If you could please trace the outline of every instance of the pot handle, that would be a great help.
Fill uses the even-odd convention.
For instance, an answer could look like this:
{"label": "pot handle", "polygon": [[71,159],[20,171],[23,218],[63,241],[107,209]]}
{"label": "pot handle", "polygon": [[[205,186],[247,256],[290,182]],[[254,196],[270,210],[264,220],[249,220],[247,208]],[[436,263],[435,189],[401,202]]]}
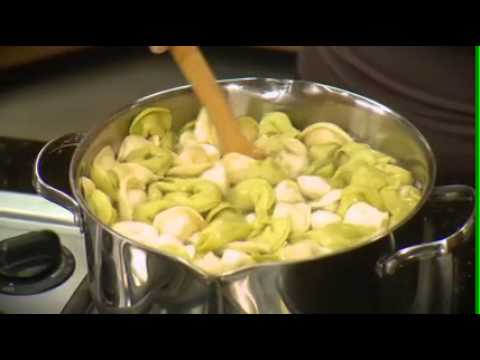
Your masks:
{"label": "pot handle", "polygon": [[[33,185],[37,193],[46,199],[69,210],[74,215],[74,223],[81,228],[81,212],[78,202],[70,195],[65,192],[50,185],[45,178],[45,175],[43,170],[49,157],[62,155],[65,156],[64,152],[73,148],[76,148],[82,139],[82,134],[72,133],[57,138],[47,143],[40,151],[35,160],[33,172]],[[58,170],[58,163],[49,166],[57,166]]]}
{"label": "pot handle", "polygon": [[[378,261],[376,270],[379,276],[393,275],[399,269],[415,261],[432,259],[452,253],[462,245],[467,242],[473,232],[474,226],[474,206],[466,222],[453,233],[439,240],[418,245],[407,247],[399,250],[394,253],[383,258]],[[453,202],[475,202],[475,190],[469,186],[461,185],[440,186],[433,190],[431,197],[427,200],[427,205],[445,206],[447,204],[452,205]]]}

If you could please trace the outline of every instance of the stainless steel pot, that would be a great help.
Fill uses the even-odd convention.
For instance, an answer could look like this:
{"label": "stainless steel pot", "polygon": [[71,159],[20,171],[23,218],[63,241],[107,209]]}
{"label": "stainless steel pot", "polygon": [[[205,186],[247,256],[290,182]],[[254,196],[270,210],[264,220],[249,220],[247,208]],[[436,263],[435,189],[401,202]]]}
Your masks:
{"label": "stainless steel pot", "polygon": [[[200,106],[189,85],[144,97],[110,117],[107,121],[85,135],[71,134],[52,141],[45,146],[38,156],[34,171],[34,184],[39,194],[71,211],[85,236],[91,295],[100,311],[114,313],[147,311],[154,304],[165,303],[198,305],[201,313],[368,313],[397,311],[419,312],[437,296],[439,291],[421,295],[417,286],[421,269],[415,271],[415,275],[405,277],[396,288],[409,298],[406,306],[399,310],[400,297],[394,297],[387,283],[404,269],[427,262],[431,265],[453,254],[467,242],[473,229],[473,212],[474,190],[466,186],[434,188],[436,169],[435,158],[427,142],[417,129],[399,114],[374,101],[341,89],[304,81],[249,78],[221,81],[236,115],[249,115],[259,118],[267,111],[282,111],[288,113],[297,128],[303,128],[318,121],[329,121],[341,126],[357,139],[396,158],[414,174],[422,188],[423,198],[416,210],[404,222],[374,241],[329,257],[289,263],[259,265],[219,277],[210,276],[195,269],[184,261],[147,248],[141,244],[121,236],[99,222],[88,209],[83,199],[78,183],[79,176],[87,175],[94,156],[106,144],[118,147],[127,133],[131,119],[147,106],[161,106],[172,109],[176,129],[195,118]],[[429,204],[440,206],[457,206],[467,203],[471,206],[461,224],[440,239],[423,242],[419,233],[414,235],[418,239],[405,248],[400,248],[395,236],[399,231],[408,227],[409,221]],[[59,190],[48,184],[44,177],[45,168],[56,166],[48,161],[51,154],[73,147],[74,151],[69,168],[70,195],[68,189]],[[437,312],[443,312],[450,305],[442,305]]]}

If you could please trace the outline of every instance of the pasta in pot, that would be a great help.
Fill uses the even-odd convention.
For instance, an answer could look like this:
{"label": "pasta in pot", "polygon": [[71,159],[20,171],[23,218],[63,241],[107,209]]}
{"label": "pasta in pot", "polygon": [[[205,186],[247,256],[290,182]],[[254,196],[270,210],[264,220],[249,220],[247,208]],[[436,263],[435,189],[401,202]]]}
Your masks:
{"label": "pasta in pot", "polygon": [[267,154],[267,159],[257,160],[237,153],[223,154],[219,151],[216,131],[205,110],[201,110],[197,119],[189,123],[178,133],[173,133],[171,112],[166,108],[153,107],[144,110],[132,120],[129,132],[116,153],[111,145],[104,147],[95,157],[88,175],[79,180],[85,201],[92,214],[119,234],[170,255],[180,257],[206,273],[219,275],[264,262],[297,261],[329,255],[369,241],[404,220],[416,207],[421,199],[421,190],[415,186],[415,178],[393,158],[355,140],[337,125],[324,122],[314,124],[301,131],[295,128],[287,114],[279,112],[266,113],[258,123],[252,116],[239,118],[242,132],[248,139]]}

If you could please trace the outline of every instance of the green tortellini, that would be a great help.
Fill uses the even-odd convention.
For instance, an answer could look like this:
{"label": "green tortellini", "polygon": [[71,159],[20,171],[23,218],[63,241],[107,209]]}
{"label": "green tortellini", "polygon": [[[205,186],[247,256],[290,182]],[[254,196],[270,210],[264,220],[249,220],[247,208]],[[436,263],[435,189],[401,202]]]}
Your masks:
{"label": "green tortellini", "polygon": [[327,144],[333,143],[341,145],[348,143],[354,140],[344,131],[338,126],[332,123],[318,122],[306,128],[301,134],[301,138],[306,145],[309,146]]}
{"label": "green tortellini", "polygon": [[390,222],[390,228],[398,224],[412,212],[420,202],[422,195],[418,189],[410,185],[406,185],[399,188],[391,187],[387,187],[379,191],[385,207],[392,215]]}
{"label": "green tortellini", "polygon": [[374,188],[366,186],[354,185],[350,185],[343,189],[339,207],[337,213],[342,216],[344,216],[349,207],[355,203],[360,202],[365,202],[371,205],[380,210],[385,210],[385,205],[382,197],[379,191]]}
{"label": "green tortellini", "polygon": [[326,143],[324,144],[320,144],[311,146],[308,150],[308,154],[313,161],[316,161],[319,166],[328,164],[334,161],[335,154],[340,147],[337,143]]}
{"label": "green tortellini", "polygon": [[271,158],[264,159],[266,160],[257,161],[250,166],[247,170],[245,174],[245,179],[262,179],[266,181],[273,186],[277,184],[283,180],[288,178],[287,174],[282,168],[275,160]]}
{"label": "green tortellini", "polygon": [[155,190],[165,195],[163,197],[148,201],[138,206],[135,210],[134,215],[134,219],[138,221],[152,222],[154,217],[161,211],[173,206],[187,206],[201,213],[205,212],[220,204],[222,197],[221,191],[216,184],[209,181],[197,179],[167,179],[155,183]]}
{"label": "green tortellini", "polygon": [[271,219],[264,227],[261,232],[245,241],[237,242],[231,242],[226,246],[230,249],[241,251],[254,256],[263,255],[269,255],[278,251],[286,242],[291,231],[291,221],[287,218],[278,218],[274,219]]}
{"label": "green tortellini", "polygon": [[130,135],[136,135],[141,136],[145,138],[155,135],[162,137],[166,135],[170,131],[172,124],[172,115],[170,110],[164,108],[156,107],[152,107],[145,110],[138,114],[132,122],[130,129]]}
{"label": "green tortellini", "polygon": [[291,137],[295,137],[299,135],[300,131],[295,128],[292,124],[289,118],[285,113],[277,112],[272,112],[264,115],[260,122],[259,127],[259,135],[261,136],[265,135],[270,136],[281,134],[286,135]]}
{"label": "green tortellini", "polygon": [[176,177],[197,177],[205,171],[212,167],[212,165],[220,159],[220,154],[214,145],[203,144],[201,145],[191,145],[186,147],[174,161],[174,166],[167,171],[168,176]]}
{"label": "green tortellini", "polygon": [[288,177],[288,175],[277,162],[273,158],[269,157],[263,160],[257,160],[241,154],[232,153],[224,156],[222,163],[224,167],[228,181],[232,184],[237,184],[243,180],[259,178],[268,181],[271,185],[275,185]]}
{"label": "green tortellini", "polygon": [[232,190],[228,199],[232,206],[241,211],[246,212],[253,210],[255,211],[257,218],[257,222],[261,222],[267,218],[268,218],[270,209],[272,208],[275,202],[275,195],[272,187],[269,182],[263,179],[249,179],[240,183],[234,188]]}
{"label": "green tortellini", "polygon": [[230,212],[223,216],[219,216],[212,221],[200,234],[200,239],[197,245],[197,248],[200,253],[205,253],[211,251],[215,251],[222,248],[229,243],[246,239],[252,231],[252,227],[245,219],[242,215],[234,212]]}
{"label": "green tortellini", "polygon": [[412,185],[414,181],[413,177],[411,173],[405,169],[397,165],[381,163],[376,165],[376,168],[383,172],[385,175],[385,179],[389,187],[399,187],[403,186]]}
{"label": "green tortellini", "polygon": [[91,180],[95,183],[96,187],[107,195],[112,199],[115,200],[117,196],[117,192],[119,187],[118,179],[115,174],[112,170],[116,163],[115,154],[111,146],[106,146],[99,152],[93,161],[90,171],[90,176]]}
{"label": "green tortellini", "polygon": [[308,154],[311,161],[305,169],[303,173],[306,175],[310,175],[319,176],[323,178],[331,178],[334,174],[337,168],[335,160],[336,158],[336,153],[340,147],[340,145],[333,143],[326,143],[311,146],[308,150]]}
{"label": "green tortellini", "polygon": [[86,177],[82,177],[80,180],[80,186],[88,207],[91,212],[104,224],[109,225],[113,223],[117,220],[118,216],[118,212],[114,208],[110,199],[105,193],[97,189],[93,181]]}
{"label": "green tortellini", "polygon": [[157,135],[153,135],[151,138],[151,142],[157,147],[166,150],[170,151],[174,151],[175,145],[177,140],[175,135],[172,131],[168,131],[164,136]]}
{"label": "green tortellini", "polygon": [[375,167],[368,165],[363,165],[358,167],[351,177],[350,182],[351,185],[355,185],[369,187],[379,190],[387,185],[387,174]]}
{"label": "green tortellini", "polygon": [[[337,155],[337,162],[340,164],[331,180],[332,185],[336,187],[344,187],[351,183],[353,175],[357,173],[361,167],[371,166],[375,167],[379,164],[392,164],[396,162],[394,159],[387,155],[381,153],[372,149],[367,145],[363,144],[349,143],[338,150]],[[370,169],[371,173],[375,170]]]}
{"label": "green tortellini", "polygon": [[335,250],[340,250],[354,246],[361,243],[366,240],[374,234],[376,230],[372,228],[356,225],[340,223],[327,225],[317,230],[313,230],[304,234],[303,239],[306,240],[311,240],[328,249]]}
{"label": "green tortellini", "polygon": [[238,119],[240,127],[242,134],[249,142],[254,143],[257,139],[259,135],[259,126],[257,122],[254,118],[246,116],[245,116]]}
{"label": "green tortellini", "polygon": [[150,145],[133,151],[126,157],[126,161],[131,163],[135,163],[140,165],[150,170],[156,174],[163,177],[171,165],[173,161],[173,156],[171,151],[160,148],[150,143]]}
{"label": "green tortellini", "polygon": [[115,223],[118,217],[118,212],[114,208],[108,196],[100,190],[96,189],[87,199],[87,204],[89,208],[96,217],[104,224],[109,225]]}

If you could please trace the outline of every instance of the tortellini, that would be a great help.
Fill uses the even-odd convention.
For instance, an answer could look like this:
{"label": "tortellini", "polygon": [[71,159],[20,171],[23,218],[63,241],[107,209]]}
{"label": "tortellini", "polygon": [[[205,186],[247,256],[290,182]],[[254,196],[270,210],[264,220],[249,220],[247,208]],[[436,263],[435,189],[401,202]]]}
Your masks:
{"label": "tortellini", "polygon": [[97,218],[102,222],[109,225],[115,222],[118,217],[118,213],[113,206],[108,196],[100,190],[96,190],[86,199],[88,205],[90,209]]}
{"label": "tortellini", "polygon": [[111,146],[106,146],[99,152],[93,161],[90,171],[90,178],[95,184],[97,188],[107,194],[111,199],[115,200],[117,196],[118,186],[119,188],[118,179],[112,171],[112,168],[116,165],[115,154]]}
{"label": "tortellini", "polygon": [[284,180],[278,184],[275,188],[276,202],[295,203],[304,202],[304,198],[301,193],[298,185],[295,181],[291,180]]}
{"label": "tortellini", "polygon": [[231,192],[229,198],[230,203],[236,208],[242,211],[247,212],[254,209],[257,217],[256,222],[268,218],[269,212],[275,202],[274,192],[270,184],[266,180],[260,179],[249,179],[238,184]]}
{"label": "tortellini", "polygon": [[293,126],[289,118],[285,113],[277,112],[272,112],[264,115],[260,122],[259,127],[259,135],[262,136],[264,135],[269,136],[275,135],[282,134],[292,137],[298,136],[301,132]]}
{"label": "tortellini", "polygon": [[336,125],[331,123],[319,122],[308,127],[302,132],[301,137],[307,146],[320,145],[332,143],[342,145],[343,145],[354,140],[344,131]]}
{"label": "tortellini", "polygon": [[220,154],[215,146],[207,144],[202,144],[200,145],[191,145],[186,147],[174,161],[174,166],[168,170],[167,175],[174,177],[196,177],[211,167],[214,163],[220,159]]}
{"label": "tortellini", "polygon": [[259,135],[259,126],[255,119],[251,117],[246,116],[238,119],[240,127],[242,134],[249,142],[254,143],[257,139]]}
{"label": "tortellini", "polygon": [[218,217],[214,220],[200,233],[200,237],[196,247],[200,253],[219,250],[229,243],[243,240],[248,237],[252,230],[252,226],[248,223],[242,215],[238,214],[230,214],[230,216]]}
{"label": "tortellini", "polygon": [[161,181],[155,184],[157,190],[165,194],[165,196],[152,200],[146,202],[137,206],[134,212],[134,219],[138,221],[152,222],[154,217],[160,212],[174,206],[187,206],[201,213],[208,211],[218,205],[222,199],[222,194],[217,185],[209,181],[198,179],[168,179],[170,180]]}
{"label": "tortellini", "polygon": [[379,211],[378,209],[364,202],[358,202],[351,206],[346,212],[344,217],[344,221],[346,224],[359,225],[371,227],[379,229],[383,229],[387,225],[388,217],[388,213]]}
{"label": "tortellini", "polygon": [[287,261],[292,261],[303,260],[332,253],[332,250],[326,247],[323,247],[314,241],[310,240],[306,240],[290,245],[285,246],[280,252],[280,259]]}
{"label": "tortellini", "polygon": [[276,218],[269,221],[258,235],[248,238],[246,241],[232,242],[227,245],[227,248],[245,252],[255,257],[257,255],[266,255],[277,252],[286,242],[291,231],[291,221],[287,218]]}
{"label": "tortellini", "polygon": [[284,173],[286,177],[295,178],[301,174],[308,164],[308,151],[305,145],[300,141],[294,138],[284,135],[278,135],[270,137],[265,137],[258,140],[256,144],[264,153],[268,154],[271,158],[280,168]]}
{"label": "tortellini", "polygon": [[167,135],[171,128],[172,122],[172,116],[170,110],[164,108],[156,107],[153,107],[146,109],[136,116],[132,122],[130,128],[130,135],[138,135],[147,138],[154,135],[162,136],[162,137]]}
{"label": "tortellini", "polygon": [[319,229],[308,232],[304,234],[304,240],[311,240],[324,247],[334,250],[341,250],[361,243],[367,240],[375,233],[376,229],[364,226],[341,223],[336,223],[324,226]]}
{"label": "tortellini", "polygon": [[318,176],[300,176],[297,180],[299,188],[303,195],[310,199],[318,199],[329,192],[332,189],[328,182],[324,179]]}
{"label": "tortellini", "polygon": [[171,208],[160,213],[154,218],[153,225],[160,233],[171,235],[181,240],[185,240],[192,236],[195,233],[203,229],[206,225],[205,221],[200,214],[190,207],[179,206]]}
{"label": "tortellini", "polygon": [[320,198],[319,200],[313,201],[309,203],[312,209],[322,209],[334,212],[336,212],[341,199],[342,198],[343,190],[339,189],[335,189],[330,191]]}
{"label": "tortellini", "polygon": [[229,184],[225,168],[221,162],[218,162],[209,169],[202,173],[200,177],[201,179],[210,181],[216,184],[225,196],[228,193]]}
{"label": "tortellini", "polygon": [[336,213],[325,210],[318,210],[314,212],[313,212],[311,216],[311,224],[313,229],[316,230],[321,228],[327,225],[332,224],[341,223],[342,221],[342,217],[337,214]]}
{"label": "tortellini", "polygon": [[257,165],[258,161],[242,154],[234,153],[230,153],[223,156],[222,163],[226,172],[227,178],[231,184],[235,185],[243,180],[247,179],[247,174],[250,168]]}
{"label": "tortellini", "polygon": [[200,113],[195,123],[194,131],[193,132],[196,139],[199,142],[197,143],[210,144],[218,147],[219,145],[218,136],[215,127],[209,119],[207,111],[204,107],[200,112]]}
{"label": "tortellini", "polygon": [[336,124],[323,122],[316,123],[301,131],[295,127],[287,114],[280,112],[266,113],[260,121],[248,116],[239,117],[240,130],[245,137],[267,156],[260,161],[238,153],[223,154],[219,146],[218,134],[204,107],[196,119],[186,124],[178,132],[173,129],[173,118],[170,110],[162,107],[151,107],[140,112],[132,121],[125,137],[121,143],[104,145],[92,160],[89,170],[79,181],[85,203],[92,215],[115,232],[135,243],[179,259],[210,275],[226,274],[264,262],[299,261],[330,255],[366,243],[400,223],[412,213],[421,201],[422,193],[411,172],[401,166],[397,160],[355,140]]}
{"label": "tortellini", "polygon": [[292,235],[300,234],[308,231],[311,225],[311,207],[304,203],[299,203],[295,204],[285,203],[278,202],[274,210],[273,214],[273,218],[288,218],[291,223]]}

